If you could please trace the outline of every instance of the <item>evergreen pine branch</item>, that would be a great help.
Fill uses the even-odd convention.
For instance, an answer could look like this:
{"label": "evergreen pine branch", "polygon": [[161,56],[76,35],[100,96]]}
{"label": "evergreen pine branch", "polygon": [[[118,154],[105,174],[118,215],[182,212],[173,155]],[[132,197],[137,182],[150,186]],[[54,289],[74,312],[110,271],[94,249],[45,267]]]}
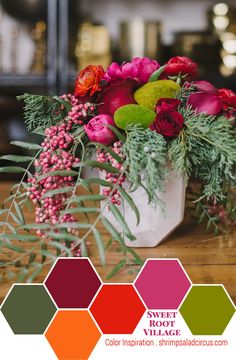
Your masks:
{"label": "evergreen pine branch", "polygon": [[127,136],[126,141],[123,147],[123,151],[127,168],[126,176],[134,189],[140,185],[145,188],[151,202],[156,205],[161,200],[156,196],[157,190],[164,191],[166,178],[168,173],[168,168],[166,165],[166,142],[162,136],[148,129],[144,130],[138,126],[127,129]]}
{"label": "evergreen pine branch", "polygon": [[208,199],[213,197],[217,200],[222,200],[224,197],[224,185],[234,185],[236,180],[235,174],[236,164],[236,148],[235,133],[230,121],[223,116],[216,117],[207,115],[203,113],[198,114],[189,108],[185,108],[181,110],[185,120],[185,126],[178,138],[168,144],[168,155],[173,165],[177,170],[182,172],[189,177],[191,174],[202,181],[204,185],[203,194]]}
{"label": "evergreen pine branch", "polygon": [[66,116],[68,109],[65,108],[67,102],[70,107],[70,103],[63,100],[57,97],[44,96],[40,95],[34,95],[26,93],[25,94],[17,97],[18,100],[23,100],[25,104],[24,109],[24,113],[25,123],[28,131],[36,130],[44,130],[52,125],[56,124]]}

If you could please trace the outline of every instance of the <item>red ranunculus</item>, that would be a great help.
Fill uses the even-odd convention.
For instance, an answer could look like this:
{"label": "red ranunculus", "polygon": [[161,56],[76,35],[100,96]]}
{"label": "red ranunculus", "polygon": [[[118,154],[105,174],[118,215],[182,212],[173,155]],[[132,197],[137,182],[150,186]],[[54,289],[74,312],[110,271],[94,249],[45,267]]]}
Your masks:
{"label": "red ranunculus", "polygon": [[236,113],[236,94],[231,90],[224,88],[218,90],[218,97],[219,95],[222,100],[223,104],[223,110],[230,113],[229,114],[229,115],[234,113],[235,111]]}
{"label": "red ranunculus", "polygon": [[134,99],[134,92],[140,84],[139,82],[133,79],[123,79],[121,80],[116,80],[111,82],[107,84],[103,91],[101,98],[99,101],[102,104],[98,106],[98,110],[99,114],[108,114],[113,115],[117,109],[124,105],[131,104],[135,104],[136,102]]}
{"label": "red ranunculus", "polygon": [[196,78],[198,69],[198,65],[189,58],[187,57],[183,57],[177,56],[172,58],[171,58],[166,65],[163,74],[162,72],[162,77],[176,77],[181,76],[179,77],[184,77],[184,80],[188,81],[192,81]]}
{"label": "red ranunculus", "polygon": [[75,90],[74,92],[76,96],[82,97],[88,95],[92,96],[97,91],[101,90],[100,86],[100,82],[103,77],[105,73],[103,67],[99,65],[99,66],[90,65],[80,71],[79,75],[77,77],[75,85]]}
{"label": "red ranunculus", "polygon": [[150,125],[150,129],[162,135],[167,139],[172,139],[178,136],[184,124],[184,119],[182,115],[177,111],[169,107],[169,109],[164,109],[160,110],[157,114],[154,122]]}
{"label": "red ranunculus", "polygon": [[180,100],[173,98],[162,98],[158,100],[156,106],[156,112],[160,111],[160,110],[172,108],[172,109],[177,111],[181,103]]}

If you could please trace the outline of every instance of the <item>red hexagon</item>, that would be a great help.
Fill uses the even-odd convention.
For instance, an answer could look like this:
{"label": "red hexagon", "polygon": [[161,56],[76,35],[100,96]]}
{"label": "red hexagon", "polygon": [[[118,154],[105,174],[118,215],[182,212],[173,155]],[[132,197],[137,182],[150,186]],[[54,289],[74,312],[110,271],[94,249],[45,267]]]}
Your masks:
{"label": "red hexagon", "polygon": [[45,336],[59,359],[72,359],[88,359],[90,355],[101,336],[100,332],[91,316],[87,310],[59,310],[46,332]]}
{"label": "red hexagon", "polygon": [[141,297],[148,308],[149,309],[178,309],[179,306],[191,285],[191,283],[180,262],[175,259],[149,259],[145,264],[135,282],[135,286]]}
{"label": "red hexagon", "polygon": [[59,308],[87,308],[90,304],[101,284],[101,281],[88,258],[59,258],[49,274],[47,279],[45,280],[45,284]]}
{"label": "red hexagon", "polygon": [[102,287],[96,297],[90,309],[91,312],[98,324],[104,334],[132,334],[146,309],[135,290],[132,284],[104,284]]}

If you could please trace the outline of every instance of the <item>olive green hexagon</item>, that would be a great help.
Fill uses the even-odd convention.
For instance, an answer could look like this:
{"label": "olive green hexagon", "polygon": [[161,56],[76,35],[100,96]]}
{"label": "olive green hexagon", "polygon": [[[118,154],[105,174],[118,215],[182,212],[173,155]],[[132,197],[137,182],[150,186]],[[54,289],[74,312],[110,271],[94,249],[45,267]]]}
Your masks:
{"label": "olive green hexagon", "polygon": [[43,334],[51,320],[57,309],[50,297],[47,291],[43,285],[23,284],[24,285],[15,284],[10,291],[5,300],[1,308],[1,311],[9,324],[14,334]]}
{"label": "olive green hexagon", "polygon": [[181,314],[193,335],[222,335],[233,315],[235,311],[235,309],[227,293],[222,285],[193,285],[186,297],[180,309]]}

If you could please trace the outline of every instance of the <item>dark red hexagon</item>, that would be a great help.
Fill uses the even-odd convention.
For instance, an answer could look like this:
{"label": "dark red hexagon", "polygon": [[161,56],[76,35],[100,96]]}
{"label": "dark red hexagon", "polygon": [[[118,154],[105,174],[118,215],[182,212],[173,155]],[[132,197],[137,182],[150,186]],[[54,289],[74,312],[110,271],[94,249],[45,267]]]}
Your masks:
{"label": "dark red hexagon", "polygon": [[145,264],[135,282],[135,287],[146,305],[148,309],[178,309],[178,308],[190,287],[191,286],[191,282],[188,277],[181,264],[177,259],[149,259]]}
{"label": "dark red hexagon", "polygon": [[96,272],[90,262],[88,258],[60,258],[52,269],[45,282],[45,284],[59,308],[88,308],[100,286],[101,282]]}
{"label": "dark red hexagon", "polygon": [[91,312],[98,324],[101,330],[105,334],[132,334],[140,320],[146,309],[134,288],[132,284],[104,284],[98,293],[90,309]]}

